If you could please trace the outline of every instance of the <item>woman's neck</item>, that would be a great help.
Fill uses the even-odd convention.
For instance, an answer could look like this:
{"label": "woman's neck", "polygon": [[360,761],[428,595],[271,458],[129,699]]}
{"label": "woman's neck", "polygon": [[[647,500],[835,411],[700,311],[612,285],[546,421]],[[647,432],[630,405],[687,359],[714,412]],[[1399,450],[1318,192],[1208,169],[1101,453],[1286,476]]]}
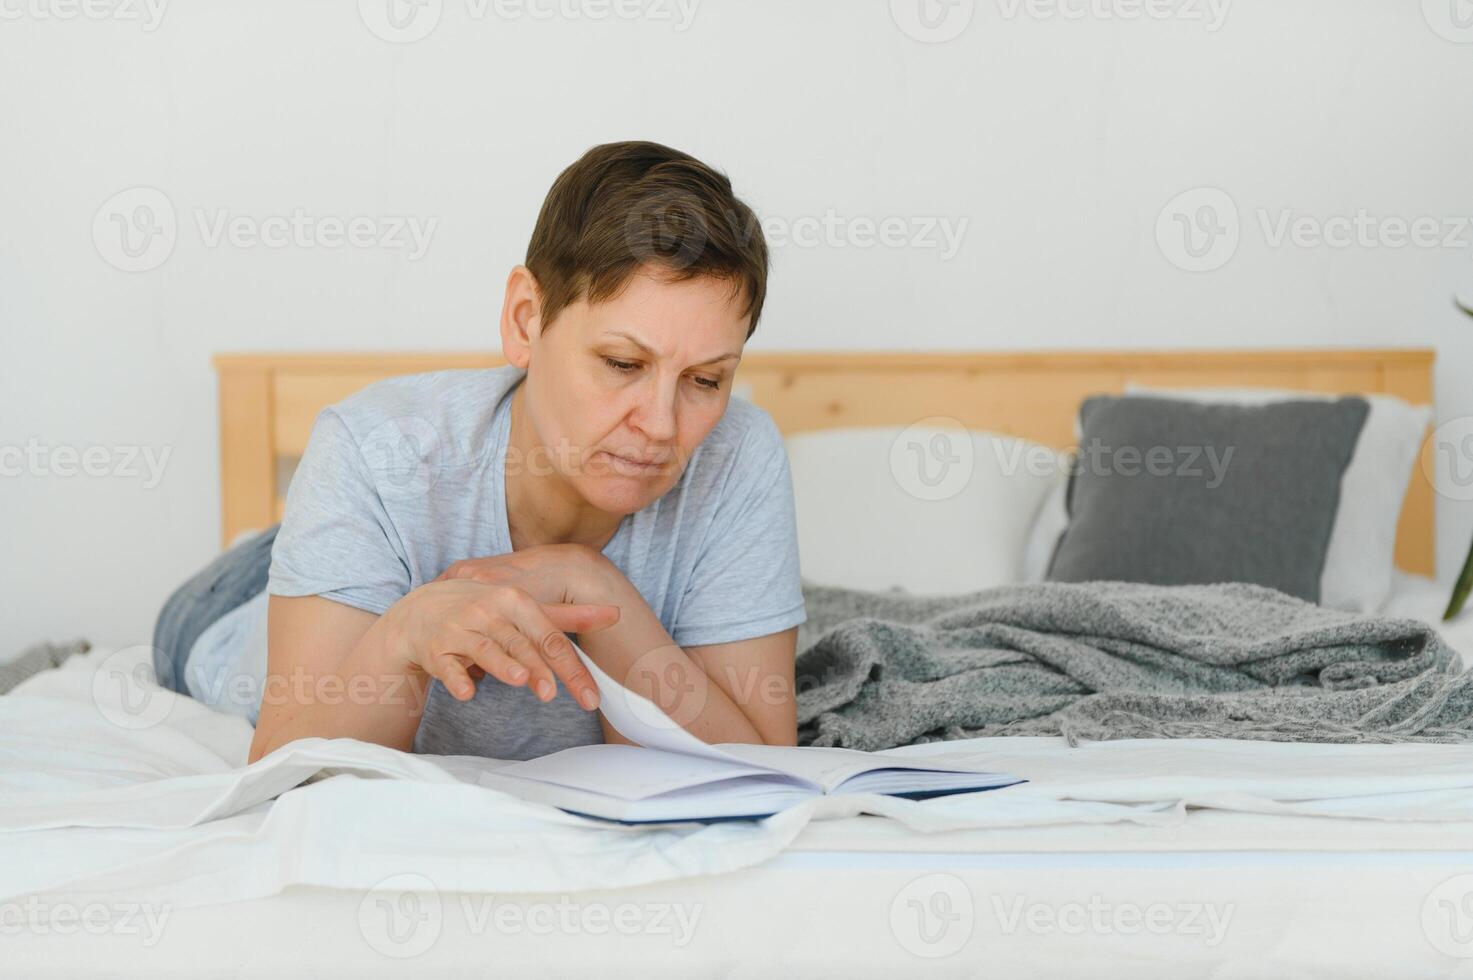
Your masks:
{"label": "woman's neck", "polygon": [[[524,385],[518,385],[512,397],[509,442],[504,480],[508,527],[513,552],[545,544],[580,543],[601,551],[614,536],[623,517],[589,507],[552,466],[550,454],[540,445],[525,415]],[[537,465],[524,465],[534,460]]]}

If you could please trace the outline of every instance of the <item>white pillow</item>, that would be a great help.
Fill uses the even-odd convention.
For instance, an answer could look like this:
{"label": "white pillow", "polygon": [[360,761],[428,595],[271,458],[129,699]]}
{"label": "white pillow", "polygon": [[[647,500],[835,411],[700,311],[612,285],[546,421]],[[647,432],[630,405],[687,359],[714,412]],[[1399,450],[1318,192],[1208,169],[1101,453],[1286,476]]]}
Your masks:
{"label": "white pillow", "polygon": [[[1060,454],[1061,468],[1057,478],[1039,509],[1026,541],[1021,577],[1021,582],[1032,583],[1044,581],[1059,540],[1068,526],[1067,493],[1069,482],[1069,471],[1064,458],[1064,454]],[[1082,427],[1077,411],[1073,420],[1073,436],[1077,444],[1082,437]]]}
{"label": "white pillow", "polygon": [[[1371,613],[1380,609],[1391,593],[1396,531],[1411,472],[1433,415],[1429,406],[1415,406],[1390,395],[1365,394],[1370,410],[1353,455],[1342,478],[1340,503],[1333,525],[1321,580],[1321,606]],[[1274,389],[1242,388],[1169,389],[1127,384],[1125,394],[1172,398],[1198,402],[1255,405],[1291,400],[1331,400],[1341,395]]]}
{"label": "white pillow", "polygon": [[1062,470],[1059,454],[1048,447],[1013,437],[917,424],[909,427],[843,428],[796,434],[786,438],[794,489],[801,567],[804,578],[816,584],[881,591],[899,588],[914,594],[941,595],[967,592],[1019,581],[1025,542],[1039,506]]}
{"label": "white pillow", "polygon": [[1026,542],[1021,577],[1022,582],[1032,583],[1044,581],[1056,547],[1068,524],[1067,499],[1068,476],[1065,472],[1053,486],[1040,507]]}

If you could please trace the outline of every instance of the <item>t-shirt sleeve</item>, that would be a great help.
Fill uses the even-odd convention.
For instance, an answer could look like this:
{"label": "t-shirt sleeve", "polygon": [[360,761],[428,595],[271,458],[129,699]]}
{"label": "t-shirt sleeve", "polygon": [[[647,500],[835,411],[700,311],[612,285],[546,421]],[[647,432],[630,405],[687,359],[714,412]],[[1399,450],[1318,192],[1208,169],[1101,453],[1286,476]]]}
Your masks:
{"label": "t-shirt sleeve", "polygon": [[694,565],[671,638],[679,645],[690,646],[736,642],[779,632],[805,622],[791,474],[782,436],[765,412],[747,431],[737,453],[702,550]]}
{"label": "t-shirt sleeve", "polygon": [[281,529],[274,543],[267,592],[283,596],[317,595],[380,615],[411,590],[411,576],[404,549],[366,460],[349,427],[334,409],[327,408],[317,417],[307,446],[289,487]]}

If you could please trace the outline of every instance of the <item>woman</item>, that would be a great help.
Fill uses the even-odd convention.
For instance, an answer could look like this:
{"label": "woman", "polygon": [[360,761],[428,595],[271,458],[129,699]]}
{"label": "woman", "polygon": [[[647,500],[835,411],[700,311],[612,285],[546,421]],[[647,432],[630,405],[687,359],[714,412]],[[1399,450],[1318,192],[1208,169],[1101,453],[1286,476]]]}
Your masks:
{"label": "woman", "polygon": [[505,367],[483,371],[446,371],[382,381],[322,412],[290,487],[281,528],[236,546],[172,597],[160,618],[155,657],[161,682],[219,705],[233,699],[259,711],[250,760],[303,736],[351,737],[413,751],[526,759],[582,743],[624,741],[601,715],[597,688],[566,634],[611,678],[660,705],[679,724],[706,742],[795,743],[794,661],[797,626],[804,622],[790,476],[781,436],[765,412],[730,396],[733,375],[763,305],[769,256],[756,218],[720,174],[686,154],[650,142],[597,146],[559,176],[542,207],[525,261],[508,276],[500,326]]}

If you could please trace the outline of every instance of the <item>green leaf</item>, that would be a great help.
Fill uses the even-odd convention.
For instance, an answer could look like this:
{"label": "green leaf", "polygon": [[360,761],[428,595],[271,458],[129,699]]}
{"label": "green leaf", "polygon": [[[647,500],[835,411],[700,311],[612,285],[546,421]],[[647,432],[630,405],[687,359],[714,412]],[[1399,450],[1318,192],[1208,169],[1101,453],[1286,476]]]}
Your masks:
{"label": "green leaf", "polygon": [[1443,617],[1444,621],[1451,619],[1461,611],[1470,594],[1473,590],[1473,548],[1470,548],[1469,554],[1459,575]]}

